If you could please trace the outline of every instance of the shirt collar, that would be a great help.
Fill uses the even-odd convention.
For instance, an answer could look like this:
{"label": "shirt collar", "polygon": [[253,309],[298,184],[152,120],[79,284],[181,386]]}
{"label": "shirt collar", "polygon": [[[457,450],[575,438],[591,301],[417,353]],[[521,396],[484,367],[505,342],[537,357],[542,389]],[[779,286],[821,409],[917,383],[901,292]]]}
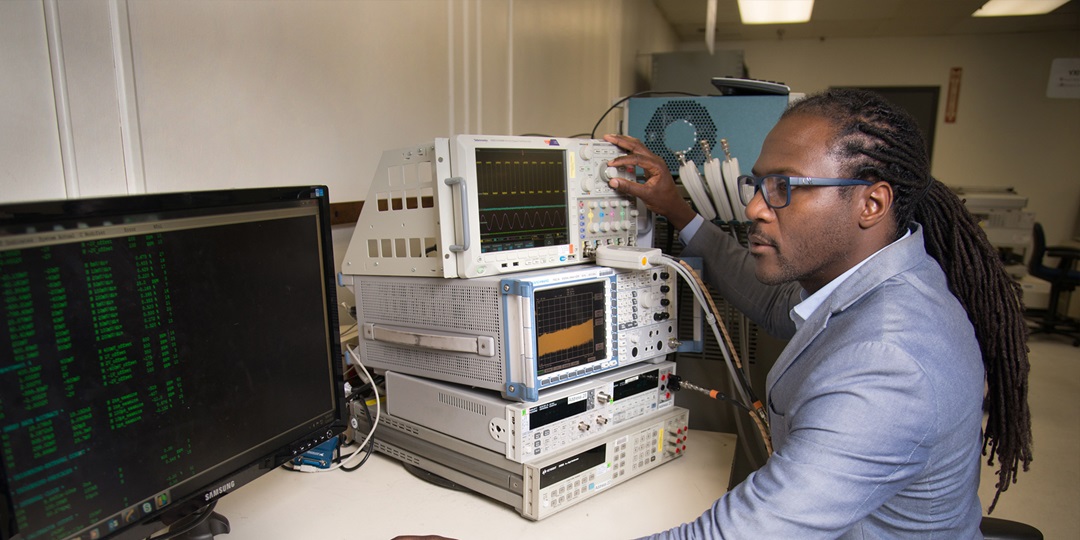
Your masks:
{"label": "shirt collar", "polygon": [[791,309],[789,316],[795,324],[797,329],[822,305],[829,295],[868,261],[897,242],[912,235],[909,229],[904,236],[867,257],[834,279],[814,293],[808,296],[805,288],[801,293],[802,301]]}

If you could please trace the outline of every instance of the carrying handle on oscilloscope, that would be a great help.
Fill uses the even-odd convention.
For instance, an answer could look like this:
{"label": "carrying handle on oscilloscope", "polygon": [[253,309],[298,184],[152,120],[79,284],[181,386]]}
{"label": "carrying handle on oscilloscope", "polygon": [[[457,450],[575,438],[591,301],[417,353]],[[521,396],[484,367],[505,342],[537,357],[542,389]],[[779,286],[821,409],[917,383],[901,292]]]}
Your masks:
{"label": "carrying handle on oscilloscope", "polygon": [[452,191],[455,186],[460,187],[460,214],[462,226],[463,238],[462,244],[454,244],[449,246],[450,252],[463,252],[469,250],[471,244],[470,223],[470,218],[468,210],[467,184],[464,178],[460,177],[452,177],[444,180],[445,184],[451,187]]}

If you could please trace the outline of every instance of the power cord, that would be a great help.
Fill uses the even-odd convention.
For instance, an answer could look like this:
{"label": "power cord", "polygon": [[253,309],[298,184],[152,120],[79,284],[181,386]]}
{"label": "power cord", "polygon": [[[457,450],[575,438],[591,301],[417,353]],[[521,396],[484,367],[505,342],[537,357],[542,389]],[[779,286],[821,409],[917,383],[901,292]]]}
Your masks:
{"label": "power cord", "polygon": [[623,103],[633,98],[654,95],[679,95],[695,97],[700,97],[701,94],[673,91],[644,91],[626,96],[618,100],[605,111],[600,117],[589,134],[589,138],[595,139],[596,131],[609,113]]}

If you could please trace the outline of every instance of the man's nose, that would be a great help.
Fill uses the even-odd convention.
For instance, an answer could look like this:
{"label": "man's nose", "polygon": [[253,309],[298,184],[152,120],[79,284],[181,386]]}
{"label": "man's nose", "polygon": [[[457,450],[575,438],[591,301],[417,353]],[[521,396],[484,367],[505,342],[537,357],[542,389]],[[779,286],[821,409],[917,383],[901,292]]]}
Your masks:
{"label": "man's nose", "polygon": [[746,214],[748,219],[752,221],[766,220],[775,216],[773,209],[767,205],[764,199],[763,191],[759,189],[748,203],[746,207]]}

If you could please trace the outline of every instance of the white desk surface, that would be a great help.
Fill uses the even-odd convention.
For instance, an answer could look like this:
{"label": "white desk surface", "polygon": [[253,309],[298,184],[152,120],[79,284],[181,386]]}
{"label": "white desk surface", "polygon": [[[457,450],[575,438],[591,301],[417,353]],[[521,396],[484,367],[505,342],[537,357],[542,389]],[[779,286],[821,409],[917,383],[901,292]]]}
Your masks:
{"label": "white desk surface", "polygon": [[625,539],[651,534],[697,518],[727,490],[737,437],[731,434],[691,430],[685,455],[538,522],[525,519],[512,508],[477,494],[441,488],[414,477],[396,461],[376,452],[360,470],[350,473],[340,471],[302,474],[278,469],[246,485],[218,501],[217,511],[229,519],[232,531],[219,540],[333,540],[388,540],[398,535],[436,534],[462,540],[588,538],[592,540]]}

